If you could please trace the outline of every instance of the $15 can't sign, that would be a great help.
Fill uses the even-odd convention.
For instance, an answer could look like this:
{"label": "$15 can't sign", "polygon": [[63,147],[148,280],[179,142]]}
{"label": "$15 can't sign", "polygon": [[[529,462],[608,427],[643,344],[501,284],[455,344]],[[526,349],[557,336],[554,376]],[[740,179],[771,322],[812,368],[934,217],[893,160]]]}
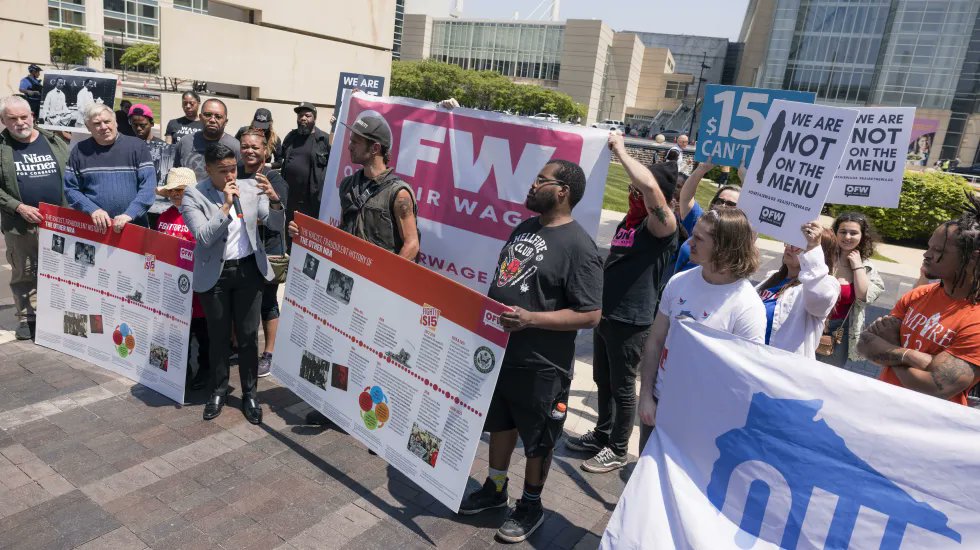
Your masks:
{"label": "$15 can't sign", "polygon": [[701,119],[697,141],[695,160],[703,162],[711,158],[715,165],[737,166],[744,161],[745,166],[749,165],[755,144],[765,124],[766,117],[774,100],[780,99],[805,103],[814,103],[815,93],[719,85],[707,85],[701,113]]}

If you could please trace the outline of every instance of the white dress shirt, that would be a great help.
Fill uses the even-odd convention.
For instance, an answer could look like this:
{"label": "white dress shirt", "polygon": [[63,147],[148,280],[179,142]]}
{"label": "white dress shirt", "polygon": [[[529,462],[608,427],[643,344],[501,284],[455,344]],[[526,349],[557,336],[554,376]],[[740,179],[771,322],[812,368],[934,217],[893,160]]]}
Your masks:
{"label": "white dress shirt", "polygon": [[253,253],[253,249],[249,240],[245,226],[245,222],[243,218],[238,218],[233,206],[229,213],[234,219],[228,227],[228,235],[223,258],[225,260],[239,259],[248,256]]}

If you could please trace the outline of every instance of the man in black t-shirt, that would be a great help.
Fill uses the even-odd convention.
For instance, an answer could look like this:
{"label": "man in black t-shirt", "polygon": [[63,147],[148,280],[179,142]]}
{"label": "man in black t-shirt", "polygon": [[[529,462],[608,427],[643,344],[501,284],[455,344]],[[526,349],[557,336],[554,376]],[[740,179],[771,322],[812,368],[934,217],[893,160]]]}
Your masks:
{"label": "man in black t-shirt", "polygon": [[289,202],[287,206],[287,221],[292,221],[293,213],[297,211],[314,218],[319,218],[319,213],[323,184],[330,151],[329,135],[316,127],[317,113],[316,106],[308,102],[303,102],[293,109],[297,116],[297,128],[289,132],[283,140],[281,152],[282,159],[281,172],[289,187]]}
{"label": "man in black t-shirt", "polygon": [[31,107],[27,101],[17,96],[11,96],[0,100],[0,120],[5,128],[0,133],[0,158],[12,160],[0,163],[0,230],[3,234],[11,270],[9,282],[19,323],[15,333],[16,339],[25,340],[34,338],[38,256],[39,250],[38,225],[42,220],[38,207],[42,202],[57,205],[64,205],[63,176],[69,152],[66,143],[49,131],[36,128]]}
{"label": "man in black t-shirt", "polygon": [[596,327],[601,317],[602,263],[594,241],[572,217],[571,211],[584,194],[586,180],[582,169],[577,164],[555,159],[542,168],[527,195],[526,208],[541,215],[524,221],[516,228],[502,250],[488,296],[514,309],[500,316],[500,324],[511,334],[484,427],[490,433],[489,474],[482,488],[464,498],[459,513],[470,514],[508,505],[507,472],[518,435],[522,438],[526,460],[523,496],[496,534],[502,541],[516,543],[526,539],[543,521],[543,510],[540,498],[550,465],[554,446],[562,433],[573,368],[576,330]]}
{"label": "man in black t-shirt", "polygon": [[617,228],[604,269],[602,319],[593,333],[593,377],[598,389],[598,416],[596,428],[580,437],[566,439],[566,446],[574,450],[592,453],[592,457],[581,464],[583,470],[594,473],[610,472],[626,465],[627,446],[632,432],[636,407],[636,378],[645,343],[653,322],[659,297],[659,284],[678,246],[678,222],[666,199],[673,196],[678,174],[677,163],[672,161],[655,164],[648,169],[627,154],[622,135],[610,133],[609,146],[619,159],[630,178],[628,212]]}

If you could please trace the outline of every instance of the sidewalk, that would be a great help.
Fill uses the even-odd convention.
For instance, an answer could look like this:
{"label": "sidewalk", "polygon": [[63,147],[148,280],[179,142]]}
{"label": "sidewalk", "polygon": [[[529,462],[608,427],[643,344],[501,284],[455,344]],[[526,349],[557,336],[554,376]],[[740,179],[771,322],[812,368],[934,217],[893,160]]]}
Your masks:
{"label": "sidewalk", "polygon": [[[192,395],[193,405],[179,406],[146,388],[86,362],[25,342],[12,341],[14,325],[4,267],[0,265],[0,438],[0,548],[401,548],[483,548],[496,545],[493,534],[504,518],[503,511],[468,517],[455,515],[344,433],[302,425],[308,406],[270,377],[260,380],[259,399],[265,408],[265,424],[257,427],[244,422],[236,395],[213,423],[200,420],[204,395]],[[587,474],[578,467],[587,456],[558,446],[543,499],[547,512],[545,523],[521,548],[595,548],[634,466],[609,474]],[[592,331],[582,331],[577,340],[576,364],[566,432],[578,435],[595,427],[596,386],[592,380]],[[886,293],[868,312],[870,319],[882,313],[913,284],[911,278],[885,273]],[[476,453],[470,482],[474,489],[487,470],[487,436]],[[524,460],[519,448],[512,461],[510,492],[515,499],[521,492]],[[598,242],[605,249],[622,214],[604,211]],[[782,245],[769,241],[763,247],[764,270],[777,265]],[[629,453],[638,454],[638,430],[634,430]]]}

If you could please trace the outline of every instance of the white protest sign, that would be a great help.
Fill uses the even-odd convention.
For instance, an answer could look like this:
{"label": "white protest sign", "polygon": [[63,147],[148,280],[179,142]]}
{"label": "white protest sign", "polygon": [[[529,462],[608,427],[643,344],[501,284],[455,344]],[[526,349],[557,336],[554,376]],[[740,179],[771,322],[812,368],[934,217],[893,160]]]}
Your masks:
{"label": "white protest sign", "polygon": [[121,233],[97,230],[88,213],[43,203],[40,208],[43,218],[39,228],[39,250],[36,343],[86,361],[131,379],[179,403],[183,403],[192,311],[193,243],[128,223]]}
{"label": "white protest sign", "polygon": [[910,140],[915,113],[915,107],[894,108],[860,108],[851,136],[826,202],[836,204],[885,207],[893,208],[898,207],[906,161],[907,144]]}
{"label": "white protest sign", "polygon": [[980,549],[980,457],[980,414],[970,408],[826,365],[768,346],[756,344],[693,322],[674,322],[667,340],[664,392],[657,408],[656,427],[642,453],[606,529],[600,548],[607,549],[864,549]]}
{"label": "white protest sign", "polygon": [[510,308],[447,278],[331,226],[300,214],[295,219],[299,232],[293,243],[272,372],[278,380],[348,433],[366,445],[451,510],[458,510],[465,492],[509,336],[499,324],[499,316]]}
{"label": "white protest sign", "polygon": [[746,214],[757,231],[798,247],[806,248],[806,242],[800,229],[803,224],[818,219],[858,114],[856,110],[776,100],[769,111],[765,126],[747,171],[738,205]]}

